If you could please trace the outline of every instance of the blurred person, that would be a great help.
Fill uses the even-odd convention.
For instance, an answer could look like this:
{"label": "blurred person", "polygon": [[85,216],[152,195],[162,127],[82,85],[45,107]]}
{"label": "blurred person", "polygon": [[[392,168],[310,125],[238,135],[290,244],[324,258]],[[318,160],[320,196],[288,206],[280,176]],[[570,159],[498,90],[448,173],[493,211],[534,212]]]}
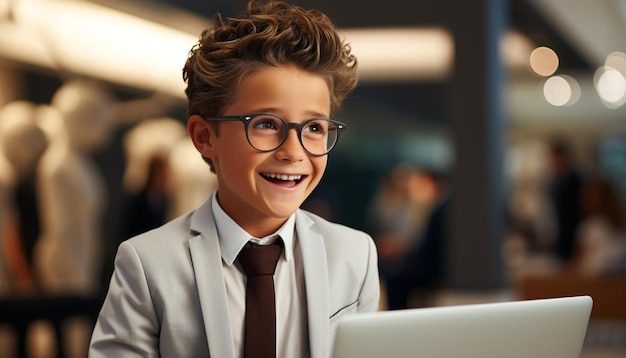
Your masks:
{"label": "blurred person", "polygon": [[549,176],[549,168],[545,158],[546,150],[545,146],[532,142],[511,150],[516,154],[510,159],[514,162],[510,180],[511,186],[508,211],[510,216],[510,227],[512,234],[521,236],[528,254],[548,253],[553,249],[556,232],[556,224],[547,187]]}
{"label": "blurred person", "polygon": [[48,146],[48,140],[38,121],[41,114],[38,106],[26,101],[16,101],[5,105],[0,111],[0,251],[0,294],[34,294],[37,289],[37,281],[33,271],[33,249],[40,233],[39,203],[35,186],[39,161]]}
{"label": "blurred person", "polygon": [[403,304],[408,307],[425,307],[431,305],[430,299],[441,284],[444,278],[446,244],[449,232],[448,227],[450,199],[448,193],[444,174],[438,171],[431,171],[427,174],[431,182],[431,206],[422,231],[416,235],[420,237],[406,255],[407,266],[403,275],[402,283],[408,287],[407,295],[403,299]]}
{"label": "blurred person", "polygon": [[[24,100],[9,102],[0,109],[0,298],[8,298],[11,302],[8,307],[14,308],[12,302],[35,296],[38,292],[38,281],[33,268],[33,250],[40,233],[40,221],[39,200],[36,188],[39,160],[49,146],[48,138],[39,123],[46,112],[40,106]],[[30,325],[28,320],[20,321],[13,321],[8,330],[0,330],[0,356],[9,355],[12,347],[16,355],[25,355]],[[10,341],[17,341],[15,346]]]}
{"label": "blurred person", "polygon": [[162,225],[168,220],[172,201],[173,191],[171,180],[172,172],[169,158],[176,145],[187,134],[184,125],[173,118],[164,117],[142,120],[125,134],[124,146],[127,163],[124,178],[124,186],[126,194],[126,201],[122,232],[124,240],[131,237]]}
{"label": "blurred person", "polygon": [[123,235],[124,238],[128,238],[158,227],[166,222],[171,200],[170,179],[170,173],[169,162],[161,156],[156,155],[148,159],[148,164],[146,182],[142,188],[137,192],[130,193],[127,198],[125,208]]}
{"label": "blurred person", "polygon": [[574,246],[576,231],[581,221],[582,216],[581,203],[581,192],[584,180],[582,173],[577,168],[569,146],[563,139],[555,139],[549,143],[549,154],[550,174],[548,186],[552,208],[556,219],[556,240],[554,252],[563,265],[567,264],[571,258]]}
{"label": "blurred person", "polygon": [[626,236],[625,213],[617,190],[609,180],[601,176],[595,176],[582,188],[582,207],[584,216],[577,231],[575,248],[573,258],[569,267],[575,272],[587,276],[603,276],[613,274],[626,274]]}
{"label": "blurred person", "polygon": [[[189,104],[188,132],[197,151],[216,175],[219,188],[200,206],[156,229],[124,241],[119,245],[109,289],[92,336],[89,356],[93,358],[141,356],[184,357],[329,357],[337,324],[348,315],[378,310],[380,294],[376,250],[372,238],[365,233],[324,219],[299,208],[323,178],[328,156],[345,125],[329,118],[336,113],[345,97],[357,84],[356,60],[328,17],[317,10],[308,10],[279,1],[266,3],[249,2],[243,15],[225,19],[217,14],[212,28],[204,31],[189,53],[183,72]],[[246,286],[257,280],[244,260],[250,255],[268,250],[273,254],[264,275],[277,294],[268,298],[269,306],[260,313],[276,312],[275,316],[263,321],[275,325],[266,329],[247,324],[246,314],[256,301],[246,294]],[[269,352],[248,351],[246,338],[257,333],[268,333],[269,337],[258,339]]]}
{"label": "blurred person", "polygon": [[387,309],[399,309],[406,308],[412,288],[407,279],[406,272],[410,263],[407,258],[410,252],[419,246],[424,223],[436,199],[437,185],[432,175],[414,165],[406,163],[399,163],[392,169],[382,181],[378,191],[374,194],[366,213],[366,224],[376,243],[379,256],[379,271],[385,288]]}
{"label": "blurred person", "polygon": [[561,264],[554,256],[557,228],[556,220],[548,187],[550,175],[549,159],[547,154],[549,149],[544,141],[529,141],[510,148],[509,155],[510,173],[510,188],[507,211],[508,221],[508,232],[503,247],[503,252],[505,263],[510,271],[512,278],[528,271],[551,271],[559,269]]}

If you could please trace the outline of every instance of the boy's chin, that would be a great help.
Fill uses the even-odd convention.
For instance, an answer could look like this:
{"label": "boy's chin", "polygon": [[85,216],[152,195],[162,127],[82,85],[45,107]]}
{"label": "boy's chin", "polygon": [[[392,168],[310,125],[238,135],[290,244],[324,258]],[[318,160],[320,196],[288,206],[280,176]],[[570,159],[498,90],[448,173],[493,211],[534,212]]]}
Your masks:
{"label": "boy's chin", "polygon": [[268,203],[267,209],[267,213],[271,216],[275,218],[287,218],[293,214],[302,205],[304,200],[300,201],[291,201],[287,202],[283,201],[275,201],[271,203]]}
{"label": "boy's chin", "polygon": [[290,206],[276,207],[272,208],[271,211],[273,213],[270,215],[278,219],[286,219],[292,215],[299,208],[299,204],[298,206],[288,205]]}

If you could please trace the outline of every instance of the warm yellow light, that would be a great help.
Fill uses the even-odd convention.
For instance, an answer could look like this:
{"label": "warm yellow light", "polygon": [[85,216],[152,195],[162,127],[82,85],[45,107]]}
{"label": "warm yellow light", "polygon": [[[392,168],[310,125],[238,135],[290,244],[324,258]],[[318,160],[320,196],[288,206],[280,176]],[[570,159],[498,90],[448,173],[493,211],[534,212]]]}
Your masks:
{"label": "warm yellow light", "polygon": [[448,75],[452,66],[454,47],[452,36],[445,30],[437,28],[389,28],[371,29],[357,29],[343,30],[342,33],[346,40],[351,46],[359,61],[359,75],[362,80],[407,81],[419,79],[440,79]]}
{"label": "warm yellow light", "polygon": [[502,36],[501,47],[501,55],[506,66],[512,70],[522,70],[526,71],[528,67],[528,60],[535,46],[527,37],[518,31],[512,30]]}
{"label": "warm yellow light", "polygon": [[[0,57],[49,69],[61,71],[66,75],[77,75],[106,81],[144,90],[159,92],[184,98],[184,84],[181,73],[189,51],[201,33],[189,33],[177,30],[88,1],[56,0],[21,0],[12,3],[12,21],[0,21]],[[454,57],[454,39],[448,31],[442,28],[405,27],[401,28],[369,28],[340,30],[359,61],[359,76],[362,81],[395,82],[445,80],[452,72]],[[530,44],[520,33],[504,36],[502,46],[503,57],[507,66],[518,66],[521,58],[526,61],[532,48]]]}
{"label": "warm yellow light", "polygon": [[189,50],[197,40],[197,36],[179,31],[86,1],[49,1],[21,0],[14,5],[14,21],[0,24],[0,52],[3,56],[73,74],[81,75],[147,90],[161,92],[182,97],[184,88],[181,72]]}
{"label": "warm yellow light", "polygon": [[559,64],[559,60],[557,54],[551,49],[547,47],[539,47],[531,52],[529,63],[530,67],[537,75],[541,76],[546,77],[550,76],[555,73],[557,69]]}

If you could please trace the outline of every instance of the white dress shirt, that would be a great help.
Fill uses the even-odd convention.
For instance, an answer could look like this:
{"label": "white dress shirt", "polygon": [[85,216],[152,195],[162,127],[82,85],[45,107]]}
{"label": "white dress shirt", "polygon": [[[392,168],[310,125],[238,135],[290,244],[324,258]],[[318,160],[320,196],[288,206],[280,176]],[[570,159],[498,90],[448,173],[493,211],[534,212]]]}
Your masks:
{"label": "white dress shirt", "polygon": [[284,248],[276,268],[274,278],[276,297],[276,323],[277,357],[310,357],[307,322],[307,309],[302,262],[295,227],[295,215],[291,215],[283,226],[275,233],[263,238],[254,238],[244,230],[223,211],[217,200],[217,191],[212,195],[212,207],[217,228],[226,290],[229,304],[229,311],[232,329],[234,349],[235,354],[239,357],[243,357],[243,343],[245,314],[246,276],[236,262],[237,255],[248,241],[263,245],[270,244],[280,237],[283,241]]}

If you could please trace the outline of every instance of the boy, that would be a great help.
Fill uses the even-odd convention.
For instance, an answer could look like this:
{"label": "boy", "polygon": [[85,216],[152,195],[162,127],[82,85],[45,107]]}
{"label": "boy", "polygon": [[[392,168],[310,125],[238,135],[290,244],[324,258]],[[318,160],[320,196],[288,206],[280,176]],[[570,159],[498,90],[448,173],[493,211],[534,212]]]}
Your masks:
{"label": "boy", "polygon": [[274,274],[276,318],[275,338],[269,342],[278,357],[329,357],[337,322],[343,315],[378,310],[379,294],[376,250],[372,239],[365,233],[326,221],[298,208],[321,180],[327,161],[327,157],[344,125],[329,119],[346,95],[356,84],[356,61],[326,16],[315,10],[305,10],[278,1],[264,5],[250,3],[243,17],[223,20],[217,14],[214,28],[203,33],[198,43],[191,51],[183,72],[189,104],[188,132],[196,148],[217,175],[219,188],[206,203],[196,210],[120,245],[108,294],[92,336],[90,357],[160,356],[165,357],[245,357],[262,357],[258,352],[245,352],[246,281],[250,281],[237,258],[249,241],[262,245],[278,242],[280,253]]}

